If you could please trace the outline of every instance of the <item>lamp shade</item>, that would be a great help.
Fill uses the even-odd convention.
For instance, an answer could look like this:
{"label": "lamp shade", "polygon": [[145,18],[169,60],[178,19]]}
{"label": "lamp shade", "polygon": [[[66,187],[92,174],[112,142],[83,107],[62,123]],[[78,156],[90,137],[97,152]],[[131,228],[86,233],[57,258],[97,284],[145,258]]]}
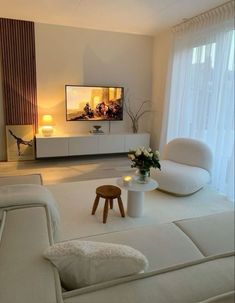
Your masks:
{"label": "lamp shade", "polygon": [[54,124],[53,123],[53,119],[52,115],[46,114],[47,115],[43,115],[42,118],[42,125],[44,126],[45,125],[46,126]]}

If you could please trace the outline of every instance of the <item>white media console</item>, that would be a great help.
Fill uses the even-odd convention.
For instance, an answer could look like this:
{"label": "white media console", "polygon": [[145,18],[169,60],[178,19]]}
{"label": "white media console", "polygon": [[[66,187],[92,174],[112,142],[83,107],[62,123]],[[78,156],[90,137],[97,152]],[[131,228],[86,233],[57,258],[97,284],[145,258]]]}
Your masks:
{"label": "white media console", "polygon": [[45,137],[41,135],[36,135],[36,158],[57,157],[83,155],[107,154],[116,153],[123,153],[127,152],[131,149],[136,147],[141,146],[149,147],[150,143],[150,134],[146,133],[139,133],[135,134],[131,133],[114,134],[111,133],[107,134],[102,134],[96,135],[92,134],[80,135],[68,135]]}

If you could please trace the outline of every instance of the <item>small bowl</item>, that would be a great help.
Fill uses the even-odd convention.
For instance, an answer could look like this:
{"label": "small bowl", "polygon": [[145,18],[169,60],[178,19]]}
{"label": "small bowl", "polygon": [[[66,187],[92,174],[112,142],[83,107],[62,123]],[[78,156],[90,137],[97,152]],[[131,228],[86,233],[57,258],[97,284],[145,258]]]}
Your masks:
{"label": "small bowl", "polygon": [[94,125],[93,128],[98,131],[101,127],[102,126],[96,125]]}

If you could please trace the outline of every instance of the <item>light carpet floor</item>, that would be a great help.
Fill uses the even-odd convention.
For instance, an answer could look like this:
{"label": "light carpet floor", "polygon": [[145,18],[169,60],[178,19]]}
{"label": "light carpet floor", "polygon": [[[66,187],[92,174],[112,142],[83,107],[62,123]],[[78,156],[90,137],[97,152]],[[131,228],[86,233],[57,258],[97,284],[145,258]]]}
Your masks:
{"label": "light carpet floor", "polygon": [[[106,184],[116,185],[116,178],[110,179],[103,179],[48,185],[47,187],[53,194],[58,204],[61,216],[61,240],[65,240],[94,235],[133,228],[141,226],[164,223],[186,218],[208,215],[210,214],[233,210],[233,203],[228,201],[225,197],[216,192],[209,187],[203,189],[193,195],[185,197],[176,197],[156,190],[145,193],[145,213],[143,217],[137,218],[132,218],[127,216],[123,219],[120,215],[117,203],[114,203],[114,210],[109,211],[108,219],[106,224],[102,224],[102,216],[104,201],[101,199],[95,215],[91,216],[91,211],[95,195],[95,191],[96,187]],[[125,209],[127,204],[127,192],[122,189],[122,197]]]}

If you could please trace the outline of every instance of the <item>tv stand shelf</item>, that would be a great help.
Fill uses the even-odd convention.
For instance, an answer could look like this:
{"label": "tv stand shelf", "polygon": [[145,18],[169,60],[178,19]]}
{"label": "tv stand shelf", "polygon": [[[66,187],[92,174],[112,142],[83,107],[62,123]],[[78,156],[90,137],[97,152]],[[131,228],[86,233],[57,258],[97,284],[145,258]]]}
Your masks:
{"label": "tv stand shelf", "polygon": [[150,133],[139,133],[135,134],[131,133],[127,133],[117,134],[110,133],[108,134],[102,134],[96,135],[92,134],[78,135],[65,135],[57,136],[45,137],[41,135],[36,135],[36,157],[38,158],[71,156],[84,155],[109,154],[116,153],[123,153],[128,152],[131,148],[135,148],[141,146],[149,147],[150,143]]}

